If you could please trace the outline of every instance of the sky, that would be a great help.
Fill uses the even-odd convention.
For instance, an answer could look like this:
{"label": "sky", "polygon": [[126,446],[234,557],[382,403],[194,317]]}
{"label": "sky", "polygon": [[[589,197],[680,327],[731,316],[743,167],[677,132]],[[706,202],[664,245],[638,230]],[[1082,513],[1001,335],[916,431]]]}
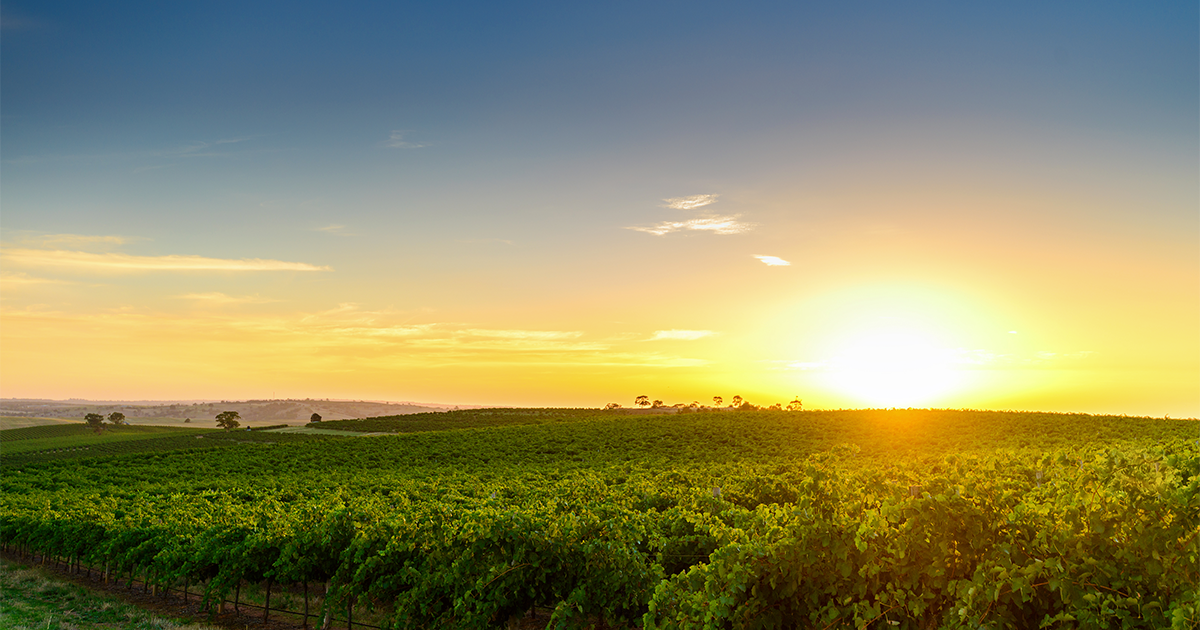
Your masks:
{"label": "sky", "polygon": [[929,407],[1200,417],[1200,10],[1195,3],[703,2],[305,2],[108,3],[8,0],[0,18],[0,397],[134,399],[342,398],[533,406],[630,406],[639,394],[670,404],[739,397],[761,406],[801,399],[806,408]]}

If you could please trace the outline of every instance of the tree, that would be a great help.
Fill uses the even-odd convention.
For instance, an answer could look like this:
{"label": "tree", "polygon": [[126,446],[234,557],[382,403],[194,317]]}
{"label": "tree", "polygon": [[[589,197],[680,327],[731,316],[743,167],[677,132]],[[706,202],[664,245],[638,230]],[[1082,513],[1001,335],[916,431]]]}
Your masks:
{"label": "tree", "polygon": [[714,396],[713,398],[714,404],[714,406],[718,406],[718,407],[722,404],[723,400],[724,399],[720,396]]}
{"label": "tree", "polygon": [[740,395],[735,395],[731,401],[731,405],[736,408],[741,406],[743,400]]}
{"label": "tree", "polygon": [[776,403],[768,407],[769,410],[776,411],[782,411],[782,406],[780,403]]}
{"label": "tree", "polygon": [[662,400],[654,400],[651,407],[656,409],[664,406],[664,404]]}
{"label": "tree", "polygon": [[185,418],[184,423],[191,423],[190,418]]}
{"label": "tree", "polygon": [[617,409],[621,407],[621,405],[617,403],[609,403],[603,408],[606,410],[612,410]]}
{"label": "tree", "polygon": [[120,412],[113,412],[108,416],[108,420],[111,424],[116,425],[126,425],[126,418],[124,414]]}
{"label": "tree", "polygon": [[321,422],[322,418],[322,416],[315,412],[311,415],[310,420],[310,422]]}
{"label": "tree", "polygon": [[788,403],[787,408],[788,411],[802,411],[802,402],[798,397],[792,401]]}
{"label": "tree", "polygon": [[234,411],[225,411],[216,415],[216,421],[219,426],[227,431],[238,428],[241,424],[237,421],[240,417],[238,412]]}
{"label": "tree", "polygon": [[635,397],[635,404],[642,407],[648,406],[651,404],[648,396],[643,395]]}
{"label": "tree", "polygon": [[85,415],[84,419],[88,426],[94,429],[99,434],[103,428],[104,417],[97,413],[89,413]]}

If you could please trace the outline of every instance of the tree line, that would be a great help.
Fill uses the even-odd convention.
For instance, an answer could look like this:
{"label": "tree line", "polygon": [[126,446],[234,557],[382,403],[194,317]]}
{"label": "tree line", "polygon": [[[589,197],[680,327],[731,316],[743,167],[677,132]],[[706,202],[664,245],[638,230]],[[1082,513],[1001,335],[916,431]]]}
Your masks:
{"label": "tree line", "polygon": [[[753,404],[745,400],[739,395],[735,395],[728,406],[722,407],[724,400],[722,396],[714,396],[712,407],[701,405],[699,401],[694,401],[690,404],[682,403],[667,405],[661,400],[651,400],[646,394],[635,397],[634,403],[635,407],[656,409],[663,408],[674,408],[680,412],[697,411],[705,409],[716,409],[720,408],[741,410],[746,411],[751,410],[802,411],[802,400],[797,397],[792,401],[786,404],[778,403],[765,407]],[[609,403],[603,409],[608,410],[621,409],[621,405],[617,403]]]}

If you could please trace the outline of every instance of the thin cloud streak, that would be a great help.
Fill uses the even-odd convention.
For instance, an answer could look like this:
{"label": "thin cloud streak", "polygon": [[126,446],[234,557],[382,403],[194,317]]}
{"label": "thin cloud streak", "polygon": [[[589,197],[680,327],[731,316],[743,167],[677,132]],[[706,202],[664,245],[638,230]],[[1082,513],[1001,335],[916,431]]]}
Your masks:
{"label": "thin cloud streak", "polygon": [[716,202],[719,194],[703,194],[684,197],[680,197],[663,199],[664,203],[662,207],[681,210],[691,210],[712,204]]}
{"label": "thin cloud streak", "polygon": [[663,340],[695,340],[714,335],[714,331],[704,330],[684,330],[673,329],[669,330],[662,330],[656,331],[650,341]]}
{"label": "thin cloud streak", "polygon": [[109,246],[120,245],[144,239],[136,237],[127,237],[115,235],[89,235],[67,234],[46,234],[18,238],[18,241],[24,244],[45,247],[68,247],[81,248],[93,246]]}
{"label": "thin cloud streak", "polygon": [[411,142],[404,139],[405,131],[401,130],[393,130],[390,134],[389,139],[385,142],[385,146],[392,148],[423,148],[430,145],[426,143]]}
{"label": "thin cloud streak", "polygon": [[740,234],[752,230],[755,224],[739,220],[741,215],[734,215],[730,216],[715,216],[693,219],[685,221],[665,221],[653,226],[630,226],[625,229],[645,232],[659,236],[682,231],[706,231],[721,235]]}
{"label": "thin cloud streak", "polygon": [[360,310],[353,304],[344,304],[326,311],[304,314],[234,316],[223,312],[174,316],[128,308],[83,314],[26,309],[0,309],[0,318],[46,339],[83,340],[99,334],[108,339],[129,339],[131,350],[153,339],[154,354],[175,343],[181,355],[194,357],[196,352],[245,355],[247,346],[271,347],[271,352],[256,356],[290,356],[296,360],[287,362],[291,369],[354,371],[365,369],[462,367],[535,365],[544,366],[595,366],[663,368],[705,366],[709,361],[655,352],[627,352],[604,340],[585,341],[581,331],[562,331],[472,328],[453,322],[414,324],[390,321],[403,314]]}
{"label": "thin cloud streak", "polygon": [[[1065,352],[1038,351],[1030,355],[996,353],[981,349],[956,348],[941,351],[938,363],[944,367],[958,369],[1009,369],[1060,368],[1070,365],[1078,365],[1093,359],[1096,353],[1092,351]],[[841,355],[810,361],[779,360],[766,362],[778,366],[770,369],[829,372],[847,370],[869,370],[892,371],[905,369],[904,361],[896,364],[881,361],[878,365],[858,359]]]}
{"label": "thin cloud streak", "polygon": [[752,256],[769,266],[791,266],[790,262],[774,256],[766,255],[754,255]]}
{"label": "thin cloud streak", "polygon": [[77,251],[18,249],[3,252],[0,257],[12,264],[32,266],[46,266],[69,267],[106,271],[328,271],[331,267],[266,259],[221,259],[190,255],[140,256],[116,253],[97,254]]}
{"label": "thin cloud streak", "polygon": [[70,281],[55,279],[51,279],[29,276],[23,273],[12,274],[6,273],[0,275],[0,285],[28,285],[51,284],[76,284]]}
{"label": "thin cloud streak", "polygon": [[247,296],[239,297],[229,296],[223,293],[217,292],[211,292],[207,293],[192,293],[175,296],[179,299],[185,299],[203,303],[207,303],[219,305],[251,303],[264,303],[277,302],[278,300],[256,296]]}

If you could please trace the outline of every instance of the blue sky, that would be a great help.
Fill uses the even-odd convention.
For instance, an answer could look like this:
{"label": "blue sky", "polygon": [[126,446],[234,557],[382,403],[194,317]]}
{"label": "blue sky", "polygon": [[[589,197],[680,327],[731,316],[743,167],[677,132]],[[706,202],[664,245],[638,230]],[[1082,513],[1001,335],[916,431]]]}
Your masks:
{"label": "blue sky", "polygon": [[[347,305],[384,319],[502,330],[564,331],[595,344],[589,352],[637,355],[621,338],[655,338],[656,331],[703,330],[712,333],[661,355],[663,365],[707,366],[708,374],[593,361],[552,392],[539,390],[537,374],[557,369],[534,352],[512,360],[530,370],[509,402],[588,401],[643,382],[686,391],[688,382],[723,383],[771,396],[818,385],[762,372],[781,361],[817,365],[823,331],[810,329],[836,310],[807,319],[790,356],[750,333],[807,298],[916,283],[942,293],[979,295],[963,326],[1004,304],[1045,326],[1044,338],[1020,350],[1028,355],[1090,352],[1120,364],[1189,371],[1195,334],[1184,323],[1200,302],[1195,288],[1200,80],[1196,4],[1016,3],[991,6],[938,3],[747,4],[681,2],[580,4],[486,3],[87,3],[6,1],[0,50],[0,213],[9,313],[135,312],[180,325],[202,316],[219,331],[213,311],[190,308],[202,294],[240,315],[294,322]],[[322,395],[306,376],[293,378],[295,395],[482,398],[499,403],[490,375],[454,388],[442,381],[412,391],[339,383]],[[1133,351],[1137,312],[1094,314],[1119,297],[1179,313],[1145,357]],[[324,271],[167,272],[150,257],[294,262]],[[164,359],[145,349],[120,372],[127,381]],[[114,275],[98,271],[114,257],[156,270]],[[1200,393],[1174,388],[1170,408],[1200,409]],[[49,263],[37,251],[83,252],[87,257]],[[684,308],[700,295],[736,297],[738,301]],[[986,340],[965,334],[951,345],[980,351]],[[73,387],[99,393],[116,386],[80,379]],[[711,202],[688,209],[669,201],[706,195]],[[373,366],[402,380],[415,367]],[[59,391],[31,377],[21,391]],[[436,365],[479,364],[466,352]],[[769,267],[753,256],[773,256],[793,264]],[[1010,404],[1051,404],[1017,393]],[[1104,408],[1134,409],[1145,401],[1125,401]],[[10,331],[33,325],[9,315]],[[231,383],[189,379],[211,390]]]}

